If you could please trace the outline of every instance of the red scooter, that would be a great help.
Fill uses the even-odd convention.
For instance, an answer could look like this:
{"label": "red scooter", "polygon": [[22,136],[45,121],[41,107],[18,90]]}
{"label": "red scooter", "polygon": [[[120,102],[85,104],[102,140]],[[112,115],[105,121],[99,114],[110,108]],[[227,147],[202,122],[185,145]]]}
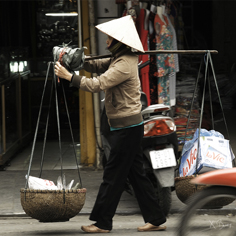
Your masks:
{"label": "red scooter", "polygon": [[[190,181],[190,183],[195,184],[198,191],[190,197],[181,218],[178,230],[178,236],[197,235],[206,236],[213,235],[222,235],[226,236],[231,235],[236,235],[236,218],[235,214],[236,204],[233,202],[236,198],[236,168],[226,169],[216,170],[202,174]],[[213,219],[215,220],[210,219],[209,214],[213,213]],[[206,208],[208,209],[206,214]]]}

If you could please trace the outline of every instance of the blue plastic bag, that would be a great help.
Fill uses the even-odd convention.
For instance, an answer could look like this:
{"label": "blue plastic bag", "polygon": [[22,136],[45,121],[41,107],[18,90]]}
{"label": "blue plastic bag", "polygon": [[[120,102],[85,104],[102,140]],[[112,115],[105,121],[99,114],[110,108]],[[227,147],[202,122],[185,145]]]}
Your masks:
{"label": "blue plastic bag", "polygon": [[234,159],[234,155],[231,148],[229,144],[229,140],[224,139],[224,136],[220,133],[214,130],[206,131],[208,130],[202,129],[200,130],[199,149],[198,147],[198,143],[199,129],[197,129],[194,135],[192,140],[186,142],[183,148],[182,153],[181,162],[179,170],[180,177],[192,175],[199,172],[203,167],[203,166],[217,169],[232,168],[232,160]]}

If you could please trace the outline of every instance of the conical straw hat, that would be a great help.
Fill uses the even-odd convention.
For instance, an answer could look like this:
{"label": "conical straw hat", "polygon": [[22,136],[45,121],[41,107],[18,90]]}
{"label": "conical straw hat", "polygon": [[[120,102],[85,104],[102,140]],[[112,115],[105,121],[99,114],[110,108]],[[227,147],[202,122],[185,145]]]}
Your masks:
{"label": "conical straw hat", "polygon": [[139,51],[144,52],[144,50],[138,34],[133,20],[131,16],[129,15],[116,19],[97,25],[96,28],[102,32],[112,37],[126,45]]}

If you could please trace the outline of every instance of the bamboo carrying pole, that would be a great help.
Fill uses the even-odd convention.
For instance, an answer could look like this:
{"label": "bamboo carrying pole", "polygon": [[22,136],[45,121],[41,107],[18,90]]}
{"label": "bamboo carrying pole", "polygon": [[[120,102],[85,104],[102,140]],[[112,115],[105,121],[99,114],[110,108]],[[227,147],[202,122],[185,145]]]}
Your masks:
{"label": "bamboo carrying pole", "polygon": [[[143,55],[150,54],[148,55],[165,54],[204,54],[209,52],[209,53],[213,54],[217,54],[219,52],[216,50],[152,50],[148,51],[143,52],[145,53],[139,52],[135,52],[135,54],[139,55]],[[97,59],[108,58],[112,56],[111,54],[105,54],[107,55],[102,55],[86,57],[85,60],[92,60]]]}

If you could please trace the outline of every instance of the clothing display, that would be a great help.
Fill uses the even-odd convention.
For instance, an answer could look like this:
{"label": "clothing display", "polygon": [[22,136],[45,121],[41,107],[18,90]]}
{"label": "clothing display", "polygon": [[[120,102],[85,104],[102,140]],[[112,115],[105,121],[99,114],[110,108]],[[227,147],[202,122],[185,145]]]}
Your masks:
{"label": "clothing display", "polygon": [[[196,78],[188,74],[186,70],[182,73],[180,73],[180,64],[179,60],[181,59],[181,71],[183,72],[183,62],[184,57],[179,54],[173,54],[161,53],[153,55],[139,55],[139,63],[146,63],[149,59],[149,65],[148,65],[140,70],[139,75],[142,88],[142,91],[146,93],[148,101],[148,105],[157,104],[171,105],[177,130],[176,132],[180,146],[183,144],[185,140],[190,140],[198,127],[199,115],[199,101],[197,96],[195,99],[189,121],[188,119],[194,86]],[[137,7],[137,1],[130,1],[127,1],[124,15],[132,14],[138,33],[145,51],[150,50],[180,50],[184,49],[184,33],[183,28],[184,24],[182,16],[182,5],[179,1],[171,0],[162,3],[158,1],[147,4],[143,4],[143,1],[139,1],[139,10]],[[198,72],[195,70],[194,75]],[[192,73],[193,69],[190,65]],[[188,122],[188,130],[186,127]]]}
{"label": "clothing display", "polygon": [[[170,100],[170,104],[171,106],[175,106],[176,102],[176,73],[179,72],[179,59],[177,54],[174,54],[174,58],[175,72],[170,73],[169,76],[169,86]],[[172,48],[173,50],[177,50],[178,49],[177,44],[177,39],[175,30],[172,22],[170,17],[167,15],[166,15],[168,20],[169,26],[171,30],[173,36],[172,41]]]}
{"label": "clothing display", "polygon": [[[173,54],[157,54],[156,56],[157,58],[156,63],[157,61],[157,66],[158,86],[157,84],[158,90],[158,103],[167,104],[165,105],[170,105],[169,82],[169,77],[168,75],[173,72],[175,67],[174,62],[174,58]],[[173,38],[172,34],[170,30],[169,23],[167,17],[160,13],[155,15],[154,24],[154,25],[156,32],[156,50],[171,50],[172,48],[172,38]]]}
{"label": "clothing display", "polygon": [[[144,50],[145,51],[149,50],[148,49],[148,38],[149,40],[148,33],[148,26],[149,20],[148,22],[149,10],[147,9],[141,9],[140,12],[139,16],[136,22],[137,28]],[[146,66],[140,70],[140,78],[143,92],[146,94],[148,101],[149,106],[150,104],[150,98],[149,79],[149,65]],[[146,63],[149,59],[149,55],[139,55],[139,62],[142,63]]]}
{"label": "clothing display", "polygon": [[[155,17],[154,21],[154,25],[156,33],[156,50],[172,50],[172,40],[173,36],[171,31],[167,17],[163,15],[160,18],[159,14],[156,14]],[[157,60],[157,67],[158,65],[157,75],[158,77],[162,77],[172,72],[174,72],[175,68],[174,59],[174,54],[156,54]]]}
{"label": "clothing display", "polygon": [[[172,1],[168,1],[167,6],[161,5],[162,6],[151,4],[152,5],[142,4],[140,0],[139,8],[138,6],[137,1],[127,1],[126,8],[123,13],[123,15],[132,15],[134,21],[140,38],[145,51],[150,50],[177,50],[178,48],[177,32],[175,26],[179,24],[175,22],[178,20],[178,8]],[[150,61],[149,64],[140,70],[140,80],[142,88],[142,91],[146,93],[148,101],[148,105],[160,103],[171,106],[175,106],[176,100],[175,94],[176,92],[176,73],[179,72],[179,63],[178,54],[157,54],[155,55],[139,55],[139,62],[141,64]]]}

